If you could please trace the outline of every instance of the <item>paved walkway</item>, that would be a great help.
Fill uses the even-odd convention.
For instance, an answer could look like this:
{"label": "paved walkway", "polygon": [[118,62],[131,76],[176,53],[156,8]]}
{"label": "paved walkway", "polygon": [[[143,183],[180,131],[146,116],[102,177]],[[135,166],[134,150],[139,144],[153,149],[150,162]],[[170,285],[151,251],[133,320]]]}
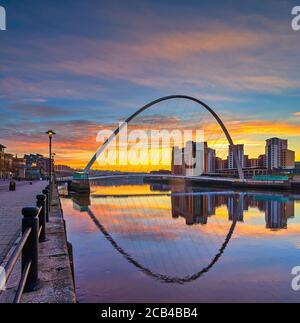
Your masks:
{"label": "paved walkway", "polygon": [[2,186],[0,189],[0,264],[18,236],[21,230],[21,218],[22,220],[21,212],[22,208],[28,206],[34,206],[36,202],[36,195],[41,194],[43,190],[48,183],[44,181],[36,181],[31,185],[27,182],[16,183],[17,186],[16,191],[8,192],[8,186]]}
{"label": "paved walkway", "polygon": [[[36,290],[32,292],[23,294],[21,301],[23,303],[76,303],[76,297],[72,271],[72,251],[69,255],[69,250],[71,251],[72,247],[67,241],[67,237],[65,228],[65,224],[57,190],[55,189],[53,192],[49,221],[46,226],[46,241],[39,244],[39,283]],[[12,303],[18,287],[21,277],[21,257],[20,257],[7,283],[5,292],[0,293],[0,303]],[[12,249],[4,261],[8,260],[9,256],[14,250]]]}

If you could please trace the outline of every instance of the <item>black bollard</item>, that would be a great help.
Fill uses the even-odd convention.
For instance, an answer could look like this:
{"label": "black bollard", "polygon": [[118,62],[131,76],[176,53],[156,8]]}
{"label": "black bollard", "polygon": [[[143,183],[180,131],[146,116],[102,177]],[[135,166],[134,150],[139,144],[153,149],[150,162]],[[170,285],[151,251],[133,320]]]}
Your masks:
{"label": "black bollard", "polygon": [[26,207],[28,208],[23,208],[22,213],[23,217],[22,224],[22,233],[24,234],[28,228],[31,228],[31,232],[25,245],[22,252],[22,272],[24,272],[29,262],[31,262],[31,264],[28,275],[24,290],[25,292],[29,292],[35,290],[37,286],[38,282],[38,244],[39,222],[38,215],[39,209],[35,207]]}
{"label": "black bollard", "polygon": [[16,189],[16,185],[14,181],[10,181],[9,186],[9,191],[15,191]]}
{"label": "black bollard", "polygon": [[46,196],[44,195],[37,195],[37,202],[36,204],[38,208],[41,208],[39,215],[39,227],[41,227],[41,231],[39,239],[39,242],[43,242],[46,241],[46,201]]}

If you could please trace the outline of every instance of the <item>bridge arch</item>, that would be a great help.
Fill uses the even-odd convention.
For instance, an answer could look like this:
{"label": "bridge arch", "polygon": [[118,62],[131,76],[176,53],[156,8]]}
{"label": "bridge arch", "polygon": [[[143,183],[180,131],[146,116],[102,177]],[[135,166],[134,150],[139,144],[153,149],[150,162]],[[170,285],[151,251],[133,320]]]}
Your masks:
{"label": "bridge arch", "polygon": [[234,160],[237,166],[238,173],[240,180],[244,180],[244,177],[241,164],[240,164],[235,146],[231,137],[225,125],[221,119],[215,111],[205,103],[198,99],[191,96],[185,95],[169,95],[171,96],[166,96],[153,101],[145,105],[138,110],[126,119],[111,135],[96,152],[90,161],[87,165],[84,170],[85,172],[89,172],[91,168],[97,159],[97,158],[105,149],[115,137],[116,137],[126,124],[127,124],[144,111],[157,104],[161,102],[170,100],[175,99],[183,99],[195,102],[208,111],[214,118],[220,126],[224,133],[230,146],[232,147],[233,155]]}

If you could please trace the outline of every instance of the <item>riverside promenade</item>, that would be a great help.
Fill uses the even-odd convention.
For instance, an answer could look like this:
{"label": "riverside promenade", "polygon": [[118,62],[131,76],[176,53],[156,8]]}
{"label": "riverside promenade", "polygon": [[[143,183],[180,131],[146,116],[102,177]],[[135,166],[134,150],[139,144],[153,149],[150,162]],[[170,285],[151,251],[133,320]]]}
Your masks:
{"label": "riverside promenade", "polygon": [[[46,240],[38,245],[38,283],[33,291],[22,294],[20,303],[76,303],[76,298],[72,262],[72,246],[67,242],[67,238],[61,205],[57,188],[54,186],[52,192],[52,199],[50,204],[49,221],[46,225]],[[21,259],[19,259],[11,275],[7,281],[4,291],[0,292],[0,303],[12,303],[19,285],[21,277]],[[40,182],[30,187],[31,195],[29,193],[25,194],[26,189],[20,190],[19,195],[25,204],[19,201],[18,206],[20,210],[25,206],[34,206],[36,202],[35,197],[48,184],[45,182]],[[20,234],[16,242],[12,237],[20,232],[21,216],[15,218],[16,225],[20,224],[18,230],[13,230],[10,237],[12,242],[7,243],[6,249],[9,244],[13,244],[3,261],[2,265],[5,266],[15,249],[20,239]],[[5,194],[12,192],[5,192],[1,196],[9,196]]]}
{"label": "riverside promenade", "polygon": [[22,182],[16,182],[16,191],[8,191],[9,182],[0,181],[0,186],[0,265],[10,249],[19,235],[21,231],[21,226],[22,216],[21,212],[23,207],[35,205],[36,201],[36,195],[41,194],[43,189],[46,187],[47,183],[46,181],[33,181],[31,186],[28,181]]}

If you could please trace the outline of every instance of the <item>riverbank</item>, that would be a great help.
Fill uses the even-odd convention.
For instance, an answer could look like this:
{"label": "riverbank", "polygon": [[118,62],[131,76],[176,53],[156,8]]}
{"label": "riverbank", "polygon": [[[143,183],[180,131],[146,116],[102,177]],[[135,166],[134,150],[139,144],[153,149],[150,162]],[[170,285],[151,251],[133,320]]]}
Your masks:
{"label": "riverbank", "polygon": [[[52,195],[51,210],[49,217],[49,221],[47,224],[47,237],[45,242],[39,244],[39,283],[36,290],[32,292],[23,294],[21,301],[23,303],[76,303],[75,289],[72,270],[71,259],[68,246],[64,220],[57,190],[55,187]],[[20,259],[11,277],[8,282],[6,289],[0,296],[0,302],[8,303],[12,302],[20,277],[21,270]],[[6,262],[14,248],[13,246],[6,258]]]}
{"label": "riverbank", "polygon": [[16,191],[8,191],[9,182],[3,183],[5,182],[1,181],[0,196],[0,264],[4,259],[7,253],[13,245],[21,231],[21,225],[22,217],[21,212],[23,207],[30,205],[35,205],[36,201],[36,195],[41,194],[42,190],[47,186],[47,182],[43,181],[38,181],[32,182],[31,186],[29,182],[17,182]]}

